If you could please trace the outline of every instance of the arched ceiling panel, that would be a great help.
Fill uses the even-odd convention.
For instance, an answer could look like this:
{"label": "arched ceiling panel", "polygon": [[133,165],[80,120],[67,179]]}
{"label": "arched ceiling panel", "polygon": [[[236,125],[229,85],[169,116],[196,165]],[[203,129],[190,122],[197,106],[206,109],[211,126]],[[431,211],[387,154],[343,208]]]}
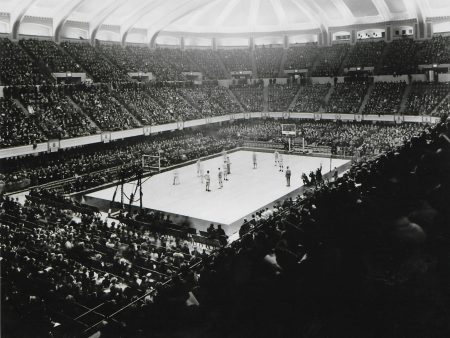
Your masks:
{"label": "arched ceiling panel", "polygon": [[350,10],[355,17],[375,16],[380,14],[379,13],[371,0],[342,0],[345,4]]}
{"label": "arched ceiling panel", "polygon": [[239,1],[236,5],[231,13],[227,16],[222,24],[225,27],[246,27],[248,22],[248,18],[250,13],[250,1]]}
{"label": "arched ceiling panel", "polygon": [[283,21],[279,20],[279,19],[278,15],[273,15],[277,12],[276,11],[271,1],[272,0],[261,0],[260,3],[259,8],[257,12],[256,19],[256,25],[262,26],[271,25],[276,25]]}
{"label": "arched ceiling panel", "polygon": [[134,29],[152,30],[153,23],[158,23],[157,31],[193,33],[250,33],[312,30],[321,27],[337,27],[397,20],[418,19],[422,22],[428,18],[450,16],[450,0],[190,0],[192,4],[187,0],[0,0],[0,12],[9,14],[11,31],[14,26],[16,33],[22,17],[38,17],[52,19],[55,35],[60,31],[55,27],[62,27],[67,20],[69,26],[73,22],[87,23],[91,30],[102,30],[102,25],[116,26],[126,40],[127,32]]}
{"label": "arched ceiling panel", "polygon": [[392,13],[401,13],[406,12],[406,8],[404,4],[403,0],[384,0],[386,3],[389,9]]}
{"label": "arched ceiling panel", "polygon": [[310,21],[307,15],[290,0],[286,0],[288,1],[282,1],[281,4],[285,13],[286,19],[286,23],[290,24],[294,24],[298,22],[305,23]]}

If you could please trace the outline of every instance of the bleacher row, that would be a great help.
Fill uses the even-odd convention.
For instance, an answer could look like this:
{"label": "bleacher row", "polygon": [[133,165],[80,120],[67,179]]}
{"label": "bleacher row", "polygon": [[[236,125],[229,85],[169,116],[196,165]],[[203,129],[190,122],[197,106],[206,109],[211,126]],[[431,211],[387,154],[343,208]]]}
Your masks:
{"label": "bleacher row", "polygon": [[[29,86],[11,86],[4,89],[5,98],[0,98],[1,113],[0,118],[0,144],[2,148],[36,143],[56,138],[61,139],[90,135],[107,131],[123,130],[148,125],[158,125],[183,120],[189,120],[235,113],[245,111],[254,112],[263,111],[264,105],[263,87],[259,85],[235,85],[228,88],[215,85],[194,86],[189,84],[177,85],[163,84],[149,85],[132,82],[116,83],[111,86],[104,84],[53,85]],[[268,111],[313,112],[321,112],[345,114],[379,114],[431,115],[440,116],[445,113],[450,89],[449,83],[413,83],[409,92],[404,98],[406,85],[402,82],[391,83],[379,82],[373,84],[366,103],[362,106],[370,87],[369,83],[339,83],[333,87],[326,85],[316,85],[304,86],[275,84],[268,87]],[[325,97],[331,91],[327,103]]]}
{"label": "bleacher row", "polygon": [[355,67],[374,67],[374,74],[411,74],[419,71],[418,65],[443,64],[450,63],[450,37],[436,36],[429,40],[417,41],[407,38],[395,40],[391,43],[380,41],[361,41],[353,45],[345,44],[337,44],[321,48],[315,44],[294,45],[287,49],[272,47],[256,47],[254,51],[246,49],[222,49],[216,50],[161,48],[152,49],[135,45],[131,45],[124,48],[117,44],[101,42],[96,48],[84,41],[78,42],[65,41],[58,45],[48,40],[22,39],[17,43],[5,38],[0,38],[0,56],[4,61],[0,67],[0,78],[4,85],[23,85],[49,83],[55,82],[51,72],[86,72],[96,82],[128,81],[130,72],[151,72],[160,81],[169,81],[186,80],[185,72],[202,72],[207,79],[219,79],[230,78],[231,71],[255,71],[259,78],[284,77],[283,70],[308,69],[311,76],[332,76],[343,75],[344,68]]}

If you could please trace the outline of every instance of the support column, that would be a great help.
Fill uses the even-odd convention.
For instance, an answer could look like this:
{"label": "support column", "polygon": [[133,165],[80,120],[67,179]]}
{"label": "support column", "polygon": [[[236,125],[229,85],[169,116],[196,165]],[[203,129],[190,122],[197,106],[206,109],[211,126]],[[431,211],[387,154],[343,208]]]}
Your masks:
{"label": "support column", "polygon": [[249,40],[249,49],[254,50],[255,48],[254,37],[250,37]]}
{"label": "support column", "polygon": [[392,40],[392,26],[390,25],[386,25],[385,30],[385,39],[384,37],[385,42],[391,42]]}
{"label": "support column", "polygon": [[185,50],[185,44],[184,37],[181,37],[180,42],[180,48],[181,50]]}
{"label": "support column", "polygon": [[357,33],[356,29],[352,29],[350,33],[351,36],[350,37],[351,44],[355,44],[357,40]]}
{"label": "support column", "polygon": [[290,44],[289,41],[289,37],[286,35],[284,35],[283,45],[284,49],[288,49]]}

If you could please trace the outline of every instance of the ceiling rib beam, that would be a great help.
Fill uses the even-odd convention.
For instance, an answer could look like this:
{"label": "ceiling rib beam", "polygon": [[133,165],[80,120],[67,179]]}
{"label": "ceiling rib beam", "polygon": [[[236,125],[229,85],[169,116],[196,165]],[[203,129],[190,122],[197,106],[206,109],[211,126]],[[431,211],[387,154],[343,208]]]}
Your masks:
{"label": "ceiling rib beam", "polygon": [[93,21],[89,23],[90,37],[90,41],[92,45],[94,45],[97,33],[99,29],[105,20],[117,10],[120,6],[124,4],[126,0],[116,0],[111,4],[107,4],[105,8],[104,6],[102,9]]}
{"label": "ceiling rib beam", "polygon": [[214,26],[217,27],[218,27],[223,24],[223,23],[227,17],[228,17],[231,12],[236,6],[238,4],[239,0],[231,0],[228,4],[220,14],[217,19]]}
{"label": "ceiling rib beam", "polygon": [[392,15],[385,1],[386,0],[372,0],[373,5],[374,5],[378,12],[380,16],[382,16],[384,21],[390,21],[392,16]]}
{"label": "ceiling rib beam", "polygon": [[22,6],[17,6],[15,11],[11,14],[10,19],[11,24],[12,22],[12,39],[17,41],[20,25],[25,15],[28,10],[37,0],[27,0],[22,3]]}
{"label": "ceiling rib beam", "polygon": [[68,18],[74,11],[76,11],[79,6],[87,0],[77,0],[72,4],[74,5],[70,6],[66,9],[57,14],[53,20],[53,25],[54,29],[53,33],[54,37],[54,41],[59,44],[62,29]]}
{"label": "ceiling rib beam", "polygon": [[257,0],[250,0],[249,23],[250,30],[253,31],[256,25],[257,21],[257,16],[258,14],[261,1]]}
{"label": "ceiling rib beam", "polygon": [[150,45],[152,45],[157,36],[160,31],[169,25],[185,16],[190,14],[197,10],[202,8],[212,2],[216,2],[219,0],[190,0],[178,6],[166,16],[159,19],[154,22],[153,21],[149,27],[148,25],[148,34]]}
{"label": "ceiling rib beam", "polygon": [[353,24],[355,20],[355,18],[353,14],[346,4],[342,1],[344,0],[331,0],[331,1],[338,10],[344,21],[350,24]]}
{"label": "ceiling rib beam", "polygon": [[120,32],[122,46],[125,46],[127,37],[130,31],[139,20],[146,15],[151,11],[163,5],[167,1],[163,0],[155,0],[154,2],[148,3],[143,6],[139,7],[136,11],[133,12],[129,19],[127,19],[125,24],[121,26]]}
{"label": "ceiling rib beam", "polygon": [[270,0],[271,3],[275,11],[276,16],[280,25],[281,25],[286,22],[286,15],[280,3],[280,0]]}

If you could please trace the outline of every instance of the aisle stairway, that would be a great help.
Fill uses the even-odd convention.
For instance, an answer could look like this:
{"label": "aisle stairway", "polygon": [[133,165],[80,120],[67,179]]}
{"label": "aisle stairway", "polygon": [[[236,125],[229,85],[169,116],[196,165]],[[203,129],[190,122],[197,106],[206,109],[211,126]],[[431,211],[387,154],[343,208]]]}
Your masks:
{"label": "aisle stairway", "polygon": [[303,88],[304,87],[299,87],[299,88],[293,99],[289,105],[287,111],[291,111],[292,108],[293,110],[295,106],[298,98]]}
{"label": "aisle stairway", "polygon": [[402,113],[401,114],[405,113],[407,101],[412,88],[412,85],[410,84],[409,83],[406,87],[404,92],[402,98],[400,105],[400,109],[399,109],[398,113]]}
{"label": "aisle stairway", "polygon": [[364,98],[360,107],[358,111],[359,114],[362,114],[366,105],[369,100],[371,94],[374,88],[374,84],[372,83],[369,87]]}
{"label": "aisle stairway", "polygon": [[251,52],[251,58],[252,70],[252,74],[253,78],[258,78],[257,69],[256,63],[255,52],[253,49]]}
{"label": "aisle stairway", "polygon": [[233,92],[233,91],[228,88],[227,89],[230,95],[239,106],[240,108],[240,110],[243,114],[245,111],[245,110],[241,103],[238,99]]}
{"label": "aisle stairway", "polygon": [[90,116],[84,112],[82,108],[76,103],[74,102],[70,96],[67,96],[67,98],[69,102],[79,114],[81,114],[90,122],[91,126],[95,127],[100,134],[101,130],[96,123],[92,120]]}
{"label": "aisle stairway", "polygon": [[268,95],[269,88],[268,86],[264,86],[263,89],[263,112],[268,112],[269,110],[269,93]]}

